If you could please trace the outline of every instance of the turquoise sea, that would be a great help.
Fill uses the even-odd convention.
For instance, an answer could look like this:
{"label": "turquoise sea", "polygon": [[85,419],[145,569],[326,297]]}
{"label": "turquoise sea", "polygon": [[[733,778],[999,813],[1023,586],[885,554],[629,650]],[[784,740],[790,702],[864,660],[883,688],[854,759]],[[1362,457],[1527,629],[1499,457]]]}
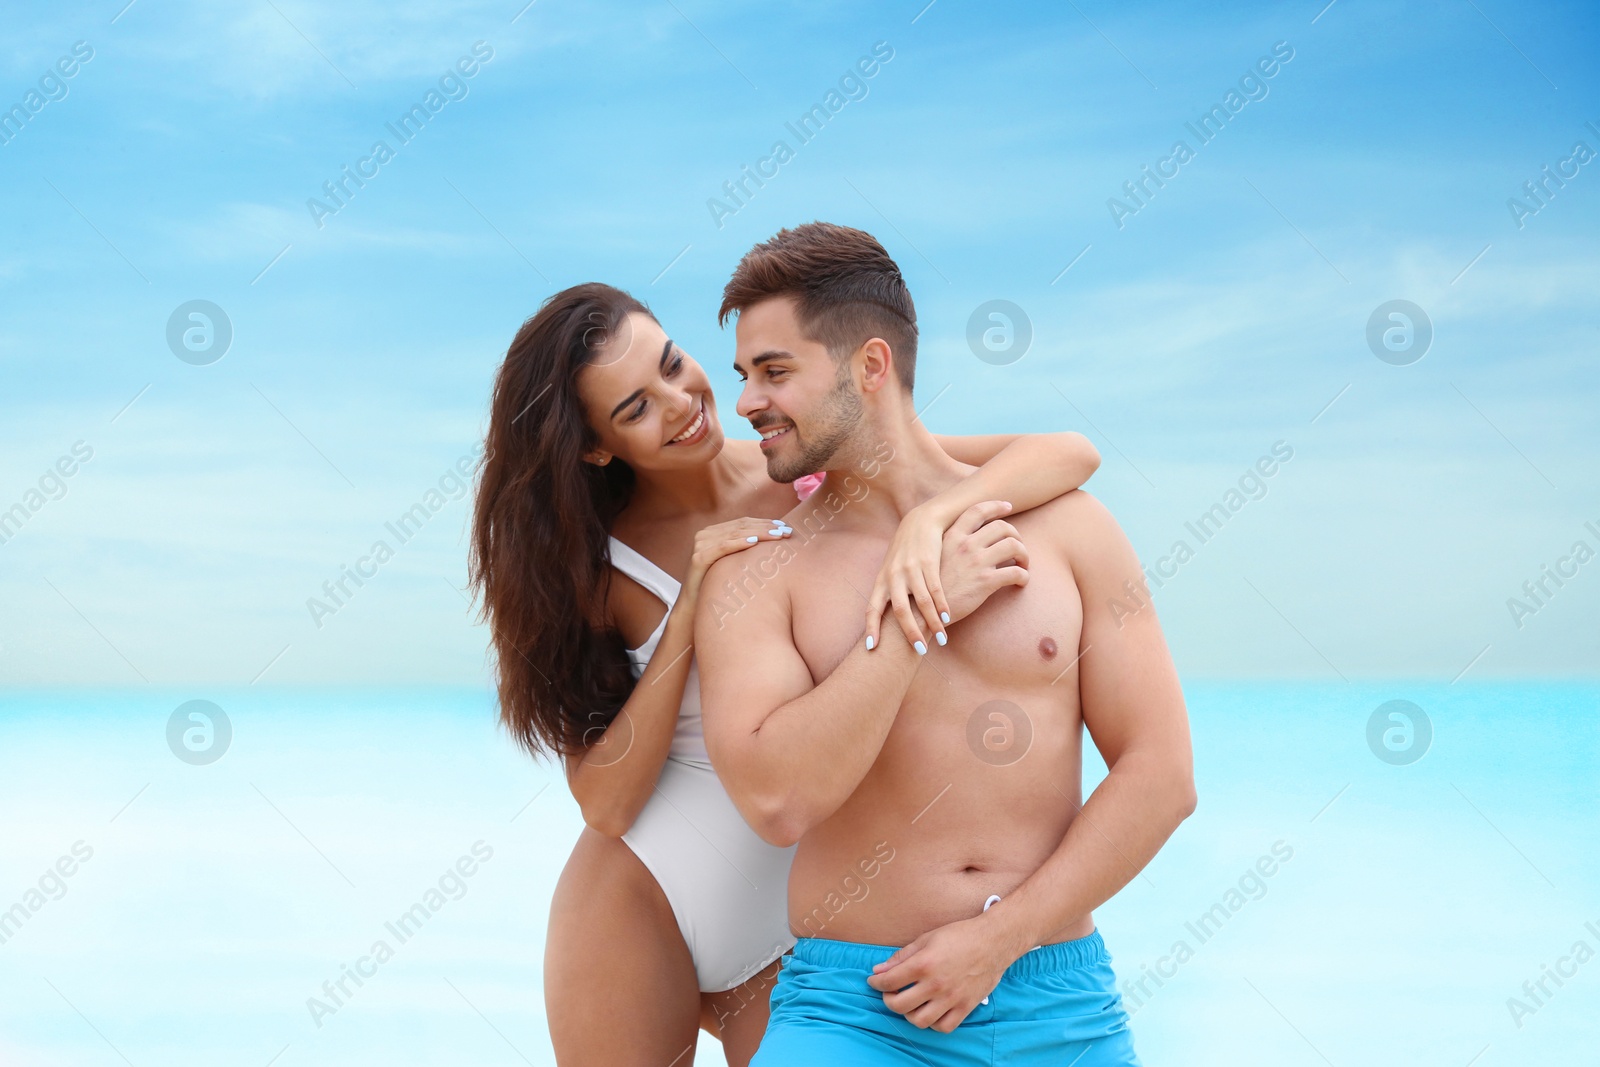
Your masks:
{"label": "turquoise sea", "polygon": [[[489,694],[465,689],[13,691],[0,697],[0,910],[0,1063],[45,1067],[483,1064],[553,1064],[543,1010],[541,966],[548,898],[581,819],[556,770],[523,757],[496,728]],[[1132,1011],[1136,1044],[1146,1065],[1593,1064],[1600,1041],[1600,947],[1600,685],[1465,684],[1188,684],[1200,804],[1148,869],[1096,914]],[[167,737],[174,710],[198,698],[222,708],[232,730],[222,757],[206,764],[178,759]],[[1369,719],[1389,700],[1411,701],[1411,734],[1369,744]],[[335,1003],[323,990],[358,964],[369,973]],[[1425,754],[1408,764],[1378,758],[1408,744]],[[722,1063],[716,1042],[704,1038],[696,1063]],[[1105,773],[1090,745],[1086,786]],[[209,742],[198,734],[176,744],[191,755]]]}

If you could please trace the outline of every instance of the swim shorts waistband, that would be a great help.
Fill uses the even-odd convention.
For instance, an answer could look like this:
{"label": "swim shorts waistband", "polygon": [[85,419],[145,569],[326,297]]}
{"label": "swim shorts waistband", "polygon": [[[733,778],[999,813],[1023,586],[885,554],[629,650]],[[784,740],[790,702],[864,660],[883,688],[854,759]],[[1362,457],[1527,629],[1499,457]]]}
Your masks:
{"label": "swim shorts waistband", "polygon": [[[1109,955],[1099,931],[1095,929],[1084,937],[1042,946],[1029,950],[1007,968],[1004,977],[1020,978],[1077,969],[1108,961]],[[871,971],[873,966],[889,958],[898,947],[801,936],[795,943],[792,954],[799,960],[820,967]]]}

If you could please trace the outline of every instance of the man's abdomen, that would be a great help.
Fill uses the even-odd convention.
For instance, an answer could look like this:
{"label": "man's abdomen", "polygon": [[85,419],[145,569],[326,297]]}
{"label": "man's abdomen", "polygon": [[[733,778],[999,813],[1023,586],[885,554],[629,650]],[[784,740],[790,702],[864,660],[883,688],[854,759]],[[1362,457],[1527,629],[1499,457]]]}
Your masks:
{"label": "man's abdomen", "polygon": [[[965,746],[941,759],[925,755],[930,736],[945,731],[927,730],[919,737],[892,737],[872,774],[833,817],[809,831],[797,848],[789,882],[790,929],[798,936],[893,945],[905,944],[935,927],[980,914],[989,895],[1007,896],[1055,851],[1078,809],[1080,790],[1076,741],[1034,737],[1034,746],[1025,758],[1055,765],[1054,775],[1032,774],[1013,766],[959,767]],[[1094,927],[1087,914],[1044,940],[1053,941],[1085,936]]]}

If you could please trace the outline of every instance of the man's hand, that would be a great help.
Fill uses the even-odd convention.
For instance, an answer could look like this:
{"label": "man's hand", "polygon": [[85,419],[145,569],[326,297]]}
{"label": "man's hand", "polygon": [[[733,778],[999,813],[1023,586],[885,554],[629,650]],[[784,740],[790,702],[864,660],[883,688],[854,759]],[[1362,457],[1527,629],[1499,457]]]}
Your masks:
{"label": "man's hand", "polygon": [[1005,947],[1007,939],[996,937],[991,923],[981,916],[938,927],[897,950],[889,959],[875,966],[867,984],[883,993],[886,1006],[900,1014],[917,1027],[947,1033],[954,1031],[975,1006],[994,990],[1007,967],[1018,958]]}
{"label": "man's hand", "polygon": [[1011,524],[998,517],[1011,511],[1011,503],[1003,501],[986,501],[967,508],[943,536],[940,566],[940,582],[949,617],[945,622],[947,626],[971,614],[995,591],[1006,586],[1024,586],[1028,579],[1028,552]]}

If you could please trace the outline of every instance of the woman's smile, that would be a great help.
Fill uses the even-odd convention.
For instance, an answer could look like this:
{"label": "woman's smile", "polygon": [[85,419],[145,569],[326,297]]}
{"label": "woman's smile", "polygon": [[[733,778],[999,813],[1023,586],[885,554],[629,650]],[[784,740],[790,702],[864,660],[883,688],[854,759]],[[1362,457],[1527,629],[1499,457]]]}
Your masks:
{"label": "woman's smile", "polygon": [[687,425],[675,436],[667,441],[665,445],[690,445],[698,443],[706,437],[710,430],[711,420],[702,399],[695,414]]}

